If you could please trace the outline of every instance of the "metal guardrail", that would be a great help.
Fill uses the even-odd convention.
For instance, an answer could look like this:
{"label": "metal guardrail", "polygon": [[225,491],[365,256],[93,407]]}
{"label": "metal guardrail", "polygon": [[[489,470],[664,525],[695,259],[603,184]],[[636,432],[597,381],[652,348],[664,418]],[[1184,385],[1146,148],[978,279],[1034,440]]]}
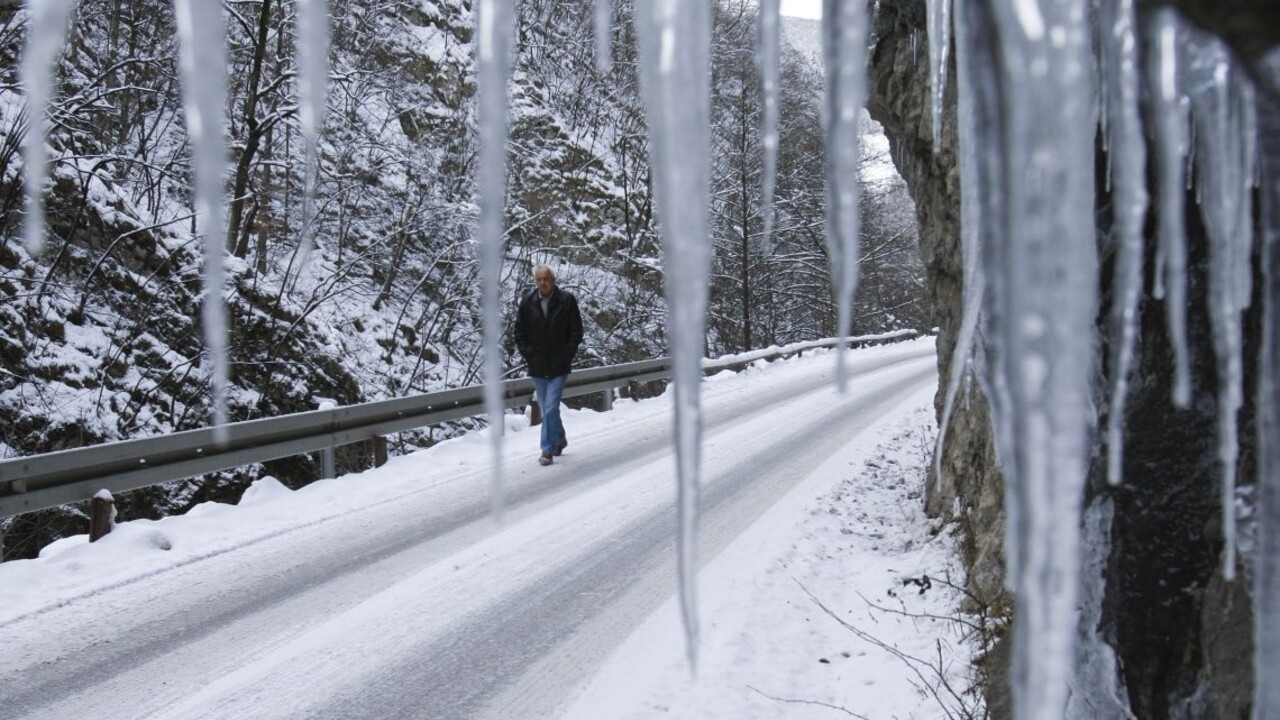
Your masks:
{"label": "metal guardrail", "polygon": [[[0,518],[85,500],[101,489],[121,492],[247,465],[355,443],[392,433],[484,414],[483,385],[479,385],[413,396],[233,423],[226,426],[226,443],[217,444],[213,427],[104,444],[0,461]],[[606,391],[635,382],[670,378],[670,358],[657,359],[574,371],[566,381],[565,398]],[[797,354],[810,349],[835,347],[837,338],[704,361],[705,373],[745,365],[760,359],[770,360]],[[527,378],[504,381],[504,408],[529,405],[534,395],[533,382]],[[849,339],[851,345],[890,341],[916,335],[915,330]]]}

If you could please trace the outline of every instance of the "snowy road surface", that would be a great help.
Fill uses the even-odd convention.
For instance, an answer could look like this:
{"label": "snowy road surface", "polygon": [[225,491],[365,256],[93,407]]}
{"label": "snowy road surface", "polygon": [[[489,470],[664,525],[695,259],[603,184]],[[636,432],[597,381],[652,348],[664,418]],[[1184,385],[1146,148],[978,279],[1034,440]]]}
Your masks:
{"label": "snowy road surface", "polygon": [[[5,718],[544,718],[562,715],[612,653],[674,593],[674,464],[671,457],[669,397],[621,405],[611,413],[568,412],[566,418],[571,445],[550,469],[536,466],[536,429],[511,433],[506,444],[507,513],[501,525],[489,518],[488,476],[482,464],[486,445],[463,438],[367,472],[290,493],[281,489],[258,501],[275,510],[252,533],[191,552],[178,520],[149,523],[108,538],[134,555],[161,557],[155,567],[137,566],[119,578],[67,581],[93,562],[97,547],[81,544],[0,577],[0,584],[24,577],[26,612],[0,612],[0,707]],[[784,495],[886,414],[937,382],[932,341],[919,341],[854,353],[850,391],[842,396],[834,389],[832,357],[814,357],[708,381],[704,386],[705,438],[698,557],[705,567]],[[61,557],[60,585],[43,593],[35,586]],[[205,511],[228,526],[235,508],[219,505]],[[105,544],[98,562],[114,561]]]}

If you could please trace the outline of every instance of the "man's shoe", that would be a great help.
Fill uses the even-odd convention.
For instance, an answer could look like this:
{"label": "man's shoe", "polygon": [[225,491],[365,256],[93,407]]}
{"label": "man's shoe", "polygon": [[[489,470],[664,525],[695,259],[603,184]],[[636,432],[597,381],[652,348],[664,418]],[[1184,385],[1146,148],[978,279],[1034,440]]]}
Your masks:
{"label": "man's shoe", "polygon": [[554,447],[554,456],[561,456],[564,450],[567,446],[567,442],[557,443]]}
{"label": "man's shoe", "polygon": [[553,456],[549,453],[545,453],[540,456],[539,460],[539,464],[543,466],[548,466],[552,464],[553,460]]}

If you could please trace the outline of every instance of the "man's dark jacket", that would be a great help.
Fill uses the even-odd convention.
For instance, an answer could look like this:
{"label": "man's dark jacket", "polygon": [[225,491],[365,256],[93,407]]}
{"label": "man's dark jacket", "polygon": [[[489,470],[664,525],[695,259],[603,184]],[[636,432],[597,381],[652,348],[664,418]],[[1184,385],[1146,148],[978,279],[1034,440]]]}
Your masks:
{"label": "man's dark jacket", "polygon": [[568,292],[556,287],[549,299],[548,312],[544,315],[539,291],[535,289],[523,298],[518,308],[515,321],[514,336],[518,350],[526,362],[529,376],[549,379],[568,374],[583,337],[582,321],[576,298]]}

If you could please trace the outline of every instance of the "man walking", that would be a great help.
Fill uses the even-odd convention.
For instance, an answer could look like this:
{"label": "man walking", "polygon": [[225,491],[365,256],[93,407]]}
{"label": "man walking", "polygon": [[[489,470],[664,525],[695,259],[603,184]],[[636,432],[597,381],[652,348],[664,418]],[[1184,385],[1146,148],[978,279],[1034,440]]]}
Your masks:
{"label": "man walking", "polygon": [[552,464],[553,457],[561,455],[568,443],[560,415],[560,402],[572,363],[583,337],[583,326],[576,298],[571,293],[557,288],[554,272],[547,265],[537,265],[533,273],[537,288],[521,299],[515,321],[514,335],[517,347],[527,366],[527,372],[534,382],[543,417],[541,433],[541,455],[538,462],[544,466]]}

